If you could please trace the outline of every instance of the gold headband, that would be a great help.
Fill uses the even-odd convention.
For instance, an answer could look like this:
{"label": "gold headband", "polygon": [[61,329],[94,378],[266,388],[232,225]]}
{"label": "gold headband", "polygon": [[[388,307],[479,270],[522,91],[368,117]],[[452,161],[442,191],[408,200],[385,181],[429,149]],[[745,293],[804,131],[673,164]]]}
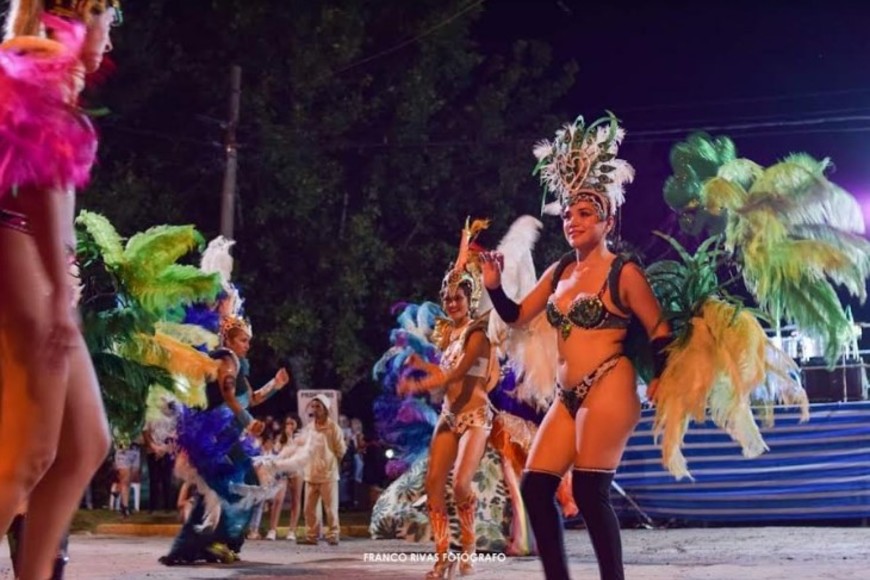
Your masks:
{"label": "gold headband", "polygon": [[448,270],[442,282],[441,292],[442,298],[449,294],[455,293],[462,283],[467,283],[470,287],[469,307],[472,313],[475,313],[481,299],[483,290],[482,273],[478,257],[478,253],[470,247],[479,232],[489,227],[489,220],[475,220],[472,224],[467,218],[465,227],[462,231],[462,235],[459,252],[456,260]]}
{"label": "gold headband", "polygon": [[250,324],[244,319],[240,317],[230,315],[222,318],[220,325],[220,335],[223,342],[225,342],[230,332],[235,329],[242,329],[250,338],[252,335],[252,330]]}

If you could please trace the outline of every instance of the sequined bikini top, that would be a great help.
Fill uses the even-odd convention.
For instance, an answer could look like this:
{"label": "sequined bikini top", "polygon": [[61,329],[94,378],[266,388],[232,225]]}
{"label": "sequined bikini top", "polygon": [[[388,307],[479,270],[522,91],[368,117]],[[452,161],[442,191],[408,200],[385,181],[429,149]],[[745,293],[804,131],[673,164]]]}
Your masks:
{"label": "sequined bikini top", "polygon": [[[619,274],[627,259],[620,256],[614,260],[607,278],[598,293],[592,296],[582,296],[575,299],[571,304],[567,313],[563,313],[558,307],[553,299],[552,294],[547,303],[546,310],[548,322],[555,328],[559,330],[563,340],[567,340],[574,326],[589,330],[610,329],[627,329],[632,318],[622,316],[610,311],[606,308],[602,299],[605,291],[610,287],[611,298],[620,309],[626,311],[618,297],[618,284]],[[552,287],[554,291],[567,265],[574,260],[574,254],[567,254],[560,261],[554,273]]]}
{"label": "sequined bikini top", "polygon": [[[490,311],[488,311],[483,315],[471,321],[454,340],[450,341],[450,324],[445,321],[436,323],[436,334],[440,336],[434,340],[443,350],[440,363],[441,368],[445,370],[452,369],[462,357],[466,343],[471,334],[476,331],[487,332]],[[471,368],[466,372],[467,376],[487,379],[485,388],[488,393],[498,384],[500,378],[498,358],[491,345],[489,356],[477,358]]]}

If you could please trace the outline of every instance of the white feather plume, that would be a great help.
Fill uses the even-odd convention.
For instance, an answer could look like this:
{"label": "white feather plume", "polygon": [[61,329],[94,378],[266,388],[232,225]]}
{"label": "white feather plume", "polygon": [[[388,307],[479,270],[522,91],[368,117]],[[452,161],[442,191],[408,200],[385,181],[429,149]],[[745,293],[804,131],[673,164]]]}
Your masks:
{"label": "white feather plume", "polygon": [[[523,328],[510,328],[494,311],[489,318],[489,335],[495,346],[500,357],[508,357],[518,379],[518,384],[514,396],[540,408],[545,408],[552,396],[556,376],[557,344],[555,330],[547,323],[544,312]],[[532,250],[539,237],[542,225],[540,221],[531,216],[522,216],[513,223],[498,246],[498,251],[504,255],[504,270],[502,274],[502,286],[507,296],[518,303],[534,288],[537,280]]]}
{"label": "white feather plume", "polygon": [[545,204],[542,210],[542,215],[560,216],[562,212],[561,205],[558,200]]}
{"label": "white feather plume", "polygon": [[174,475],[182,481],[196,487],[197,491],[203,496],[204,513],[201,522],[194,526],[198,533],[216,528],[220,520],[222,513],[221,500],[219,495],[208,485],[195,468],[189,461],[186,453],[182,451],[177,455],[174,467]]}
{"label": "white feather plume", "polygon": [[545,140],[541,140],[534,145],[533,149],[533,153],[536,158],[540,160],[545,158],[549,156],[553,153],[553,146],[549,141]]}
{"label": "white feather plume", "polygon": [[230,250],[236,241],[226,239],[222,235],[218,237],[210,241],[202,255],[200,269],[208,273],[218,273],[224,286],[228,285],[232,279],[233,261]]}
{"label": "white feather plume", "polygon": [[302,472],[309,461],[311,454],[311,439],[304,431],[289,441],[277,455],[266,455],[255,458],[254,463],[261,478],[261,482],[265,487],[273,484],[279,475],[288,475]]}

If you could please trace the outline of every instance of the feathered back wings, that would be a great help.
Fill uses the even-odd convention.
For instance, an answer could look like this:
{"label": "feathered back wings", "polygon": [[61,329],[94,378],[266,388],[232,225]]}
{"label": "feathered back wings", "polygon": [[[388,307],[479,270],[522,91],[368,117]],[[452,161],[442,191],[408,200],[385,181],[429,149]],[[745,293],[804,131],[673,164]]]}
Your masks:
{"label": "feathered back wings", "polygon": [[[490,317],[488,335],[501,359],[507,359],[517,378],[518,384],[513,396],[539,409],[545,409],[552,398],[556,378],[557,344],[555,331],[548,323],[543,312],[523,328],[510,328],[494,311]],[[504,256],[504,270],[502,274],[502,286],[507,296],[519,303],[534,287],[538,280],[532,255],[532,250],[539,237],[542,226],[540,221],[530,216],[522,216],[513,223],[497,248]]]}

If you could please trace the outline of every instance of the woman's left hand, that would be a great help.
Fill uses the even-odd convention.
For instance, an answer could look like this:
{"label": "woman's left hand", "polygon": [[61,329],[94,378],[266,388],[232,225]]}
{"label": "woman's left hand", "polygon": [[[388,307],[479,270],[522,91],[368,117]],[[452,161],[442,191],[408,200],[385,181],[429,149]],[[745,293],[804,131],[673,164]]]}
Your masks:
{"label": "woman's left hand", "polygon": [[491,289],[498,288],[501,284],[501,274],[504,269],[504,254],[495,251],[489,252],[481,252],[480,257],[483,281],[486,288]]}

